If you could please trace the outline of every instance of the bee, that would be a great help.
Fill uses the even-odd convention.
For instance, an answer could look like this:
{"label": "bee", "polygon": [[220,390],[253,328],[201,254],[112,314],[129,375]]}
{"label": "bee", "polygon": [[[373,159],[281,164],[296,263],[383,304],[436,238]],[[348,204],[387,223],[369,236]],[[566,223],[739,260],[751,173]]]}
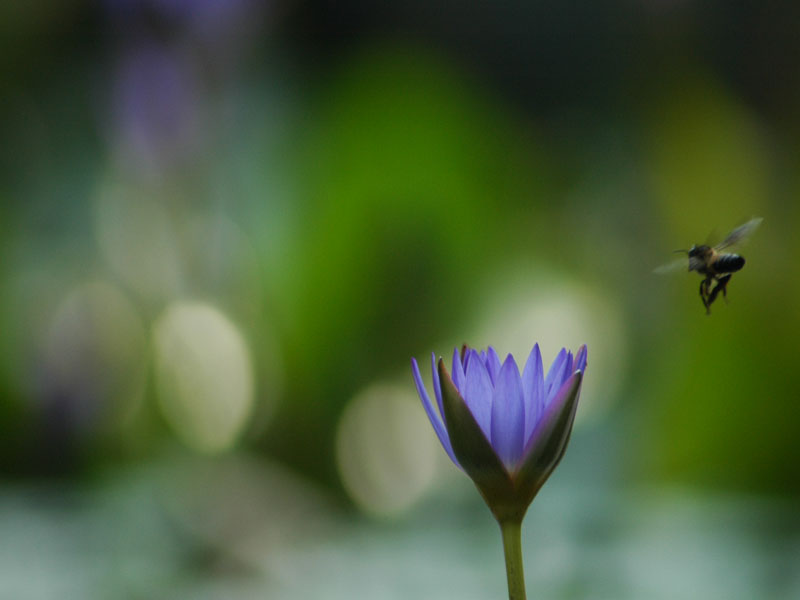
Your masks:
{"label": "bee", "polygon": [[[689,250],[676,250],[675,252],[686,253],[688,257],[688,272],[695,271],[703,277],[700,284],[699,293],[707,314],[710,314],[710,306],[717,298],[720,293],[727,299],[727,286],[730,281],[732,274],[742,269],[745,263],[744,257],[733,253],[722,253],[723,250],[741,242],[752,234],[764,219],[756,217],[736,228],[727,235],[722,242],[713,247],[708,245],[693,245]],[[654,271],[659,274],[669,272],[686,265],[686,259],[682,259],[658,268]]]}

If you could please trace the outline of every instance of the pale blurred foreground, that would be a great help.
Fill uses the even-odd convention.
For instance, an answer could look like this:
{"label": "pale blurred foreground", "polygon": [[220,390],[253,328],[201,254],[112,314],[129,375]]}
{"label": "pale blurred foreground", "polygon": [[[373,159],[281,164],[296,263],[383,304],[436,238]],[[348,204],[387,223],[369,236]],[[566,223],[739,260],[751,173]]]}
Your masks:
{"label": "pale blurred foreground", "polygon": [[[56,486],[5,488],[0,495],[0,599],[81,600],[103,598],[353,599],[459,598],[468,600],[500,597],[504,584],[499,532],[479,500],[473,501],[466,478],[456,478],[402,520],[373,520],[342,508],[282,468],[242,455],[206,461],[182,454],[138,470],[120,472],[93,488],[78,491]],[[654,488],[625,493],[593,484],[579,485],[555,477],[532,506],[523,531],[526,570],[532,598],[650,599],[703,598],[711,600],[791,599],[800,597],[800,520],[795,509],[784,503],[724,494],[703,495],[674,488]]]}

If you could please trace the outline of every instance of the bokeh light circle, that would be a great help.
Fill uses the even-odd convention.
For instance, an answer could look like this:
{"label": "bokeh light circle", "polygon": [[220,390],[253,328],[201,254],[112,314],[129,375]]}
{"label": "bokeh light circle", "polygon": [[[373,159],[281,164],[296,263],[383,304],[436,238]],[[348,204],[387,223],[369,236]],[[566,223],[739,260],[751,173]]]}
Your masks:
{"label": "bokeh light circle", "polygon": [[113,273],[142,299],[153,302],[162,302],[175,296],[181,289],[182,273],[179,254],[175,241],[175,227],[165,207],[165,198],[154,196],[151,191],[143,191],[110,178],[99,186],[96,194],[94,216],[95,233],[101,254]]}
{"label": "bokeh light circle", "polygon": [[516,274],[508,274],[502,279],[506,284],[486,286],[494,292],[476,328],[476,335],[469,339],[470,345],[482,348],[492,344],[503,356],[511,352],[523,365],[534,343],[539,342],[546,369],[563,346],[575,353],[581,344],[586,344],[589,349],[587,375],[584,381],[580,408],[576,418],[580,420],[599,415],[612,404],[617,395],[628,365],[628,341],[621,309],[604,291],[588,284],[546,272],[526,269]]}
{"label": "bokeh light circle", "polygon": [[52,410],[52,402],[61,404],[60,414],[68,414],[74,426],[80,429],[88,427],[111,427],[121,424],[139,408],[146,380],[147,346],[145,329],[140,316],[136,309],[123,293],[111,284],[97,281],[80,285],[72,289],[60,302],[54,312],[42,344],[43,374],[38,380],[38,394]]}
{"label": "bokeh light circle", "polygon": [[418,400],[409,388],[387,384],[375,384],[362,391],[350,401],[339,422],[336,443],[336,458],[343,485],[353,500],[365,511],[376,515],[389,516],[399,514],[415,503],[432,484],[438,463],[436,453],[441,451],[435,436]]}
{"label": "bokeh light circle", "polygon": [[233,323],[214,306],[197,302],[176,302],[166,309],[154,326],[154,344],[156,388],[160,408],[165,418],[180,438],[193,449],[206,452],[217,452],[232,446],[247,424],[253,408],[254,379],[250,353],[241,334]]}

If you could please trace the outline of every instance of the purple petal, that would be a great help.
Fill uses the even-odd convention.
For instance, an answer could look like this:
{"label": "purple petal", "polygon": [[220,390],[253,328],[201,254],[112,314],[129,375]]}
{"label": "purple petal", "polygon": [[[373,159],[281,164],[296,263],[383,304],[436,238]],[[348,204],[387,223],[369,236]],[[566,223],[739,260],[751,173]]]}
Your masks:
{"label": "purple petal", "polygon": [[416,359],[411,358],[413,376],[415,381],[416,387],[426,413],[443,447],[454,463],[460,466],[454,454],[448,434],[442,422],[436,414],[426,390],[420,373]]}
{"label": "purple petal", "polygon": [[568,352],[566,361],[561,376],[561,381],[557,380],[553,382],[553,386],[551,390],[550,397],[547,401],[548,403],[552,402],[552,399],[564,384],[574,373],[573,366],[573,356],[571,352]]}
{"label": "purple petal", "polygon": [[522,378],[523,392],[525,400],[525,432],[524,437],[526,441],[529,438],[535,426],[538,422],[544,409],[545,396],[544,391],[544,380],[542,359],[539,347],[537,342],[534,346],[529,356],[524,369]]}
{"label": "purple petal", "polygon": [[511,471],[516,465],[522,455],[525,423],[524,402],[522,383],[518,369],[513,357],[509,355],[500,369],[494,391],[492,404],[491,427],[491,444],[503,464]]}
{"label": "purple petal", "polygon": [[465,381],[465,388],[462,394],[464,400],[487,439],[491,439],[490,433],[492,394],[492,387],[489,375],[475,350],[470,350],[468,356]]}
{"label": "purple petal", "polygon": [[[570,399],[570,393],[574,378],[583,376],[574,372],[562,385],[556,392],[552,400],[546,408],[539,422],[535,428],[530,438],[526,441],[523,454],[527,457],[537,443],[540,442],[541,432],[548,429],[547,422],[558,419],[565,407],[565,403]],[[575,393],[579,394],[580,388]],[[568,431],[564,434],[569,435]]]}
{"label": "purple petal", "polygon": [[501,368],[501,364],[498,356],[493,347],[489,346],[487,355],[486,366],[493,384],[493,385],[497,385],[497,378]]}
{"label": "purple petal", "polygon": [[461,360],[465,374],[467,372],[468,365],[472,358],[473,353],[477,355],[477,354],[474,350],[466,349],[465,347]]}
{"label": "purple petal", "polygon": [[545,402],[546,407],[548,403],[547,399],[552,398],[555,393],[560,387],[564,379],[564,375],[567,364],[568,353],[563,347],[554,360],[549,370],[544,382]]}
{"label": "purple petal", "polygon": [[579,348],[575,361],[574,366],[574,370],[579,370],[584,372],[586,367],[587,361],[587,348],[585,344]]}
{"label": "purple petal", "polygon": [[457,390],[463,395],[465,380],[465,372],[461,361],[461,357],[458,349],[456,347],[453,354],[452,369],[452,375],[451,373],[452,380]]}

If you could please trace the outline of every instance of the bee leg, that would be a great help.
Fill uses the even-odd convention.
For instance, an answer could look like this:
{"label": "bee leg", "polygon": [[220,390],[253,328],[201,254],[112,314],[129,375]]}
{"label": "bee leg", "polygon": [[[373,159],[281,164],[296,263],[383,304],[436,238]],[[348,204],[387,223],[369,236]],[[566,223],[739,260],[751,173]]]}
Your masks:
{"label": "bee leg", "polygon": [[721,290],[727,303],[727,285],[733,274],[727,274],[717,280],[717,283],[711,292],[709,296],[709,306],[715,299]]}
{"label": "bee leg", "polygon": [[725,302],[728,303],[728,283],[731,279],[732,275],[733,274],[729,273],[724,277],[720,277],[715,290],[718,288],[722,290],[722,297],[725,298]]}
{"label": "bee leg", "polygon": [[699,291],[701,299],[705,307],[708,315],[710,313],[710,303],[707,298],[709,294],[708,289],[711,279],[707,278],[701,281]]}

